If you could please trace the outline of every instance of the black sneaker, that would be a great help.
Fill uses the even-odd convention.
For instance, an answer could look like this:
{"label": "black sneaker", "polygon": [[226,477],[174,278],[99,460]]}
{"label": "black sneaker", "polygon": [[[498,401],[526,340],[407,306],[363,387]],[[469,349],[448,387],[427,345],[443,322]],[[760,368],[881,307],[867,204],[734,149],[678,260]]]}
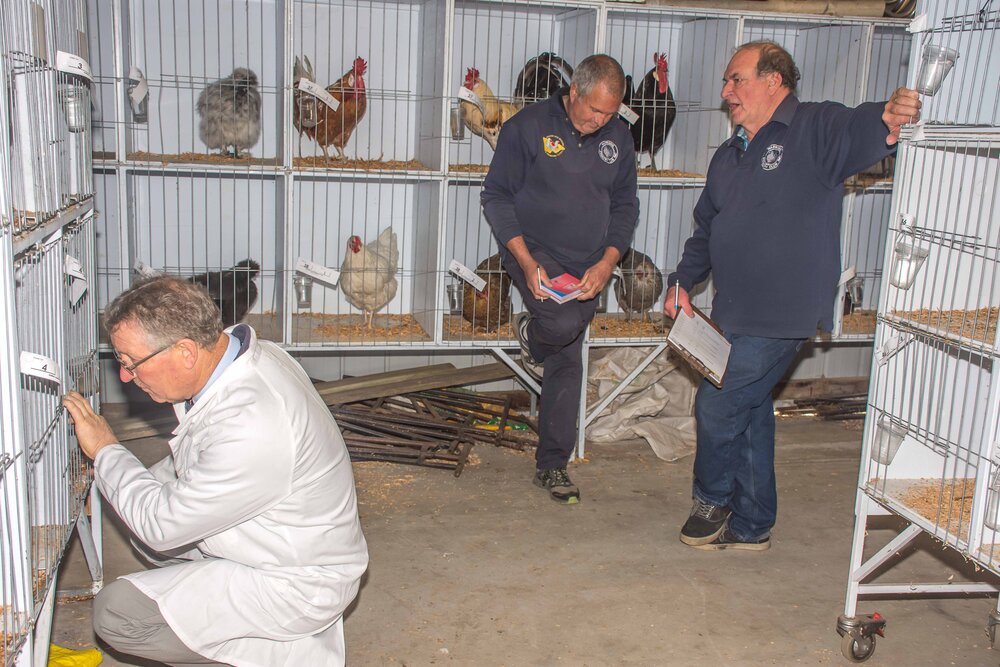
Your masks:
{"label": "black sneaker", "polygon": [[753,541],[745,541],[739,540],[727,527],[716,539],[707,544],[693,545],[695,549],[706,550],[719,550],[728,549],[754,551],[763,551],[770,548],[770,540],[769,536]]}
{"label": "black sneaker", "polygon": [[558,502],[566,504],[577,504],[580,500],[580,493],[578,488],[573,484],[568,475],[566,467],[547,470],[536,470],[534,481],[535,485],[548,490],[551,498]]}
{"label": "black sneaker", "polygon": [[679,541],[690,546],[704,545],[712,542],[721,535],[732,512],[728,507],[721,507],[703,502],[696,498],[689,518],[682,528]]}
{"label": "black sneaker", "polygon": [[527,328],[531,318],[528,312],[522,312],[515,316],[513,322],[513,328],[521,350],[521,354],[520,361],[522,366],[528,374],[538,382],[542,382],[543,372],[543,366],[534,360],[529,349],[527,335]]}

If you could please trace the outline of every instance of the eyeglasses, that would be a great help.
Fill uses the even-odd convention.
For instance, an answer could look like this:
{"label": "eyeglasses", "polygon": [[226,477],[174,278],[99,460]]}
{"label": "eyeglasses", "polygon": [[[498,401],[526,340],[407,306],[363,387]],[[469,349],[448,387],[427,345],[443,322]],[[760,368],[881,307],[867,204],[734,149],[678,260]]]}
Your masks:
{"label": "eyeglasses", "polygon": [[141,359],[129,365],[126,364],[117,350],[112,349],[113,355],[124,371],[128,372],[132,377],[136,377],[136,370],[139,366],[161,353],[172,347],[176,343],[170,343]]}

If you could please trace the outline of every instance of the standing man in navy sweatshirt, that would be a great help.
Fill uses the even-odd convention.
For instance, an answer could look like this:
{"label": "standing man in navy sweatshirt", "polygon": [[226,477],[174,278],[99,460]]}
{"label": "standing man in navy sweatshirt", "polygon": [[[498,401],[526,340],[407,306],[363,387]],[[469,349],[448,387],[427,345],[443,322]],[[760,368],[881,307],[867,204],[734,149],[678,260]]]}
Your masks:
{"label": "standing man in navy sweatshirt", "polygon": [[697,549],[713,550],[729,548],[760,551],[770,547],[770,531],[776,520],[777,500],[774,470],[774,421],[771,391],[789,368],[805,340],[832,327],[833,302],[840,271],[840,227],[844,180],[892,153],[902,124],[918,120],[920,104],[917,92],[899,87],[887,103],[866,103],[852,109],[835,102],[801,103],[794,95],[800,74],[789,53],[773,42],[751,42],[738,48],[725,71],[721,95],[736,127],[734,135],[717,150],[709,166],[706,185],[694,211],[695,231],[688,241],[665,298],[664,313],[671,317],[693,316],[687,292],[712,274],[715,290],[712,317],[733,344],[722,390],[703,380],[696,397],[697,445],[693,485],[694,507],[680,534],[680,541]]}
{"label": "standing man in navy sweatshirt", "polygon": [[[527,106],[503,126],[481,197],[484,213],[500,246],[504,266],[521,293],[527,312],[515,317],[514,328],[522,349],[522,361],[527,371],[542,383],[535,484],[547,490],[553,500],[568,504],[579,503],[580,493],[565,470],[576,444],[582,379],[582,344],[585,331],[595,314],[596,298],[606,285],[618,261],[630,245],[638,218],[636,161],[631,134],[623,123],[613,121],[624,96],[625,78],[621,66],[608,55],[593,55],[582,61],[574,73],[571,85],[546,100]],[[580,278],[581,298],[561,304],[547,298],[539,286],[566,272]]]}

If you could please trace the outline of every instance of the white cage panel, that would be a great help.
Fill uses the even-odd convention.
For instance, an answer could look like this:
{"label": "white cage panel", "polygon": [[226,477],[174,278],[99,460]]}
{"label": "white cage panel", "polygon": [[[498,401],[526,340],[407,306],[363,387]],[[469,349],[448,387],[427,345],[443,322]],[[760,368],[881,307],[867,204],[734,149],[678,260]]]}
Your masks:
{"label": "white cage panel", "polygon": [[[737,40],[738,19],[731,16],[714,16],[658,11],[616,10],[608,13],[605,41],[605,51],[617,58],[633,81],[633,91],[637,93],[644,78],[651,73],[654,66],[653,53],[667,55],[669,88],[676,108],[676,118],[655,157],[658,170],[671,169],[693,175],[705,175],[713,152],[728,136],[729,120],[720,100],[721,78]],[[661,138],[639,128],[638,133],[645,147],[652,148],[651,142],[660,142]],[[640,165],[650,164],[649,154],[644,150],[640,156]]]}
{"label": "white cage panel", "polygon": [[[264,338],[281,341],[277,273],[283,259],[283,228],[279,223],[283,208],[283,187],[280,178],[257,175],[221,175],[217,173],[141,173],[131,172],[128,184],[129,215],[134,224],[130,232],[130,268],[140,261],[152,270],[190,277],[206,285],[222,308],[225,325],[239,321],[247,314]],[[249,262],[257,263],[256,273],[245,266]]]}
{"label": "white cage panel", "polygon": [[[336,285],[310,278],[308,303],[299,299],[298,291],[293,305],[292,343],[296,345],[331,344],[429,344],[434,340],[436,307],[438,210],[441,185],[439,181],[401,180],[319,180],[300,178],[294,182],[295,248],[292,262],[304,261],[341,272]],[[301,272],[295,278],[310,276]]]}
{"label": "white cage panel", "polygon": [[[592,6],[575,6],[570,3],[533,4],[509,1],[489,1],[471,2],[457,0],[453,20],[453,50],[450,68],[445,87],[449,96],[457,97],[471,68],[478,71],[482,86],[478,85],[473,89],[481,100],[495,98],[501,102],[503,116],[513,115],[527,100],[516,96],[516,86],[519,76],[532,59],[543,54],[556,54],[572,68],[595,51],[597,12]],[[493,136],[499,132],[492,105],[487,105],[487,118],[481,114],[470,124],[464,124],[456,118],[448,151],[448,162],[452,171],[476,170],[476,165],[486,165],[492,160],[493,149],[485,139],[475,134],[472,128],[485,125],[494,129]],[[539,72],[539,78],[554,85],[560,77],[556,67]],[[453,114],[459,113],[462,107],[456,99],[451,106]],[[548,96],[539,90],[538,97]]]}
{"label": "white cage panel", "polygon": [[94,222],[95,230],[95,280],[92,287],[96,292],[98,306],[101,310],[109,304],[111,300],[125,289],[131,269],[127,244],[127,234],[126,219],[119,214],[119,204],[118,177],[115,171],[97,170],[94,175],[95,189],[94,209],[98,212]]}
{"label": "white cage panel", "polygon": [[928,30],[917,35],[913,41],[909,82],[911,89],[917,85],[924,49],[929,45],[951,49],[959,55],[935,94],[922,96],[922,116],[928,122],[973,125],[1000,125],[1000,9],[983,0],[958,0],[951,2],[926,3]]}
{"label": "white cage panel", "polygon": [[836,307],[834,336],[841,339],[871,339],[875,332],[878,296],[881,292],[882,266],[887,236],[891,202],[891,191],[877,187],[847,193],[844,203],[846,214],[843,230],[842,253],[843,280],[838,287],[838,299]]}
{"label": "white cage panel", "polygon": [[877,24],[872,28],[870,58],[867,71],[867,85],[861,101],[879,101],[888,100],[893,91],[906,83],[907,73],[910,67],[910,52],[912,37],[904,25],[889,25]]}
{"label": "white cage panel", "polygon": [[778,20],[756,17],[745,22],[742,41],[770,39],[783,46],[793,57],[801,73],[797,95],[799,99],[812,101],[835,100],[852,107],[862,101],[866,52],[864,47],[868,26],[863,23],[818,23],[813,19],[796,19]]}
{"label": "white cage panel", "polygon": [[[446,17],[444,0],[413,0],[401,2],[361,0],[294,2],[294,49],[296,58],[308,58],[316,84],[326,89],[352,75],[357,58],[361,58],[367,63],[363,77],[367,109],[362,118],[354,101],[345,101],[337,113],[347,115],[346,124],[355,126],[352,136],[343,148],[348,158],[370,161],[417,162],[407,166],[411,169],[441,170],[441,96],[443,70],[439,56],[444,37]],[[323,158],[324,135],[302,136],[288,123],[287,131],[295,138],[294,156]],[[295,162],[302,166],[329,166],[315,159]],[[337,156],[336,145],[327,144],[327,152],[332,159]],[[321,105],[318,112],[325,114],[327,108]]]}
{"label": "white cage panel", "polygon": [[953,339],[996,349],[997,308],[1000,303],[1000,238],[1000,209],[995,194],[1000,188],[1000,148],[995,141],[941,141],[918,144],[908,143],[901,148],[899,174],[905,186],[897,186],[897,202],[884,267],[886,316],[897,322],[904,322]]}
{"label": "white cage panel", "polygon": [[89,196],[92,192],[90,134],[91,106],[89,80],[63,62],[69,56],[86,63],[89,54],[86,36],[86,14],[82,2],[67,2],[57,3],[10,3],[5,9],[0,40],[9,105],[11,173],[11,200],[15,230],[28,229],[43,222],[64,206]]}
{"label": "white cage panel", "polygon": [[86,3],[88,12],[90,64],[94,78],[91,90],[93,101],[91,132],[93,147],[93,159],[116,159],[117,133],[118,128],[116,116],[119,104],[116,86],[121,79],[115,75],[115,46],[116,38],[112,13],[115,0],[92,0]]}
{"label": "white cage panel", "polygon": [[96,293],[93,215],[86,218],[64,228],[63,306],[64,312],[63,316],[65,335],[65,363],[64,386],[89,397],[98,393]]}

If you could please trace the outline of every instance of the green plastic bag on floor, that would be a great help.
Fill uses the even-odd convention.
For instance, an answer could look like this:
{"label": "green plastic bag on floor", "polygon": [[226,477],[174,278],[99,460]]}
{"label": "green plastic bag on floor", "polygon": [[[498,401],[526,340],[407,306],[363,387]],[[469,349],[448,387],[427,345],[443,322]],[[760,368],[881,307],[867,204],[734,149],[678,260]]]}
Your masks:
{"label": "green plastic bag on floor", "polygon": [[103,656],[101,652],[95,648],[80,650],[73,650],[51,644],[49,654],[48,667],[95,667],[103,661]]}

